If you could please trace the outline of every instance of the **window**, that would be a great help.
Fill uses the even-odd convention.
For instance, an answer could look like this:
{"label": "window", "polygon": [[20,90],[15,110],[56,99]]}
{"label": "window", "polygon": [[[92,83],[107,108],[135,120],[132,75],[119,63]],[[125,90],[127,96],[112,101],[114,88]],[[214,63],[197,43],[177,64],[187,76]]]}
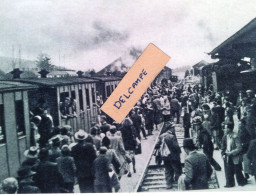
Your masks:
{"label": "window", "polygon": [[4,111],[3,104],[0,104],[0,144],[6,143],[5,142],[5,133],[4,118]]}
{"label": "window", "polygon": [[61,93],[60,94],[60,101],[63,102],[65,101],[66,97],[69,97],[69,93],[67,92],[63,92]]}
{"label": "window", "polygon": [[107,92],[107,97],[109,97],[111,93],[111,91],[110,86],[106,86]]}
{"label": "window", "polygon": [[86,98],[87,108],[90,109],[90,100],[89,93],[89,89],[86,89]]}
{"label": "window", "polygon": [[90,88],[92,89],[92,102],[95,103],[96,103],[95,94],[95,89],[94,88]]}
{"label": "window", "polygon": [[25,135],[25,124],[24,111],[23,102],[22,100],[19,100],[15,101],[15,107],[16,123],[16,127],[18,128],[16,128],[18,136],[22,136]]}
{"label": "window", "polygon": [[84,110],[83,104],[83,100],[82,89],[79,89],[79,98],[80,110]]}
{"label": "window", "polygon": [[111,94],[114,90],[114,85],[111,85]]}

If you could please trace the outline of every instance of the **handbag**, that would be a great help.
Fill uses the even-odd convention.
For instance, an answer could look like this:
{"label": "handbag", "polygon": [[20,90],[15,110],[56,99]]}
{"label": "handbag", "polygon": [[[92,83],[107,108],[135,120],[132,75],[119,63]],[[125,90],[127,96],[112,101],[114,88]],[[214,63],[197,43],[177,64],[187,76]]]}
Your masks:
{"label": "handbag", "polygon": [[169,156],[171,153],[165,141],[165,139],[163,139],[163,143],[161,145],[160,149],[160,153],[162,158],[166,158],[169,157]]}

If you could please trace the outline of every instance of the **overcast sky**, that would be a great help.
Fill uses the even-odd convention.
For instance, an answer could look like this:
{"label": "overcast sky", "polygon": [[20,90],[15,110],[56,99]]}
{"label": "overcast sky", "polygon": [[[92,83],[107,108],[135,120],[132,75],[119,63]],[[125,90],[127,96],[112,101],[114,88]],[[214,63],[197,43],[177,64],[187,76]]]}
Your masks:
{"label": "overcast sky", "polygon": [[177,67],[187,65],[192,65],[202,60],[210,61],[209,56],[204,52],[209,52],[230,36],[240,29],[256,16],[256,8],[254,0],[161,0],[93,0],[89,1],[83,0],[17,0],[13,1],[9,0],[0,0],[0,56],[12,56],[12,45],[15,45],[15,56],[17,56],[18,46],[20,45],[22,58],[35,60],[40,52],[46,53],[52,58],[52,62],[57,65],[63,65],[65,56],[66,67],[70,68],[79,69],[95,68],[97,71],[124,54],[129,48],[133,47],[138,48],[143,50],[151,41],[171,57],[168,67]]}

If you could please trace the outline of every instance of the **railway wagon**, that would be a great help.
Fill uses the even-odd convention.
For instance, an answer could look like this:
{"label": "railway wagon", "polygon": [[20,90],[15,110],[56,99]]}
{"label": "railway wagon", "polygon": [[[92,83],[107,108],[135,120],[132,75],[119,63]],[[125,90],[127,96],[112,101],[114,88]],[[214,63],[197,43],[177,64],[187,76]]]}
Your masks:
{"label": "railway wagon", "polygon": [[0,81],[0,165],[1,169],[0,174],[0,181],[10,176],[16,176],[16,172],[24,158],[23,152],[30,146],[30,131],[29,110],[28,95],[29,91],[37,89],[37,86],[18,82],[8,81]]}
{"label": "railway wagon", "polygon": [[88,132],[92,122],[97,122],[98,118],[97,108],[96,103],[96,85],[98,82],[97,80],[90,78],[66,77],[60,78],[39,78],[23,79],[19,79],[19,81],[26,83],[37,85],[39,89],[28,92],[29,104],[31,112],[35,111],[40,104],[44,104],[47,109],[48,113],[52,116],[54,126],[65,125],[69,125],[72,127],[73,131],[77,131],[79,129],[83,129]]}
{"label": "railway wagon", "polygon": [[121,77],[113,76],[106,76],[102,77],[98,76],[100,77],[92,77],[93,79],[98,80],[98,84],[97,82],[96,86],[98,93],[98,95],[101,95],[103,101],[104,103],[111,94],[117,86],[119,82],[120,82],[122,78]]}

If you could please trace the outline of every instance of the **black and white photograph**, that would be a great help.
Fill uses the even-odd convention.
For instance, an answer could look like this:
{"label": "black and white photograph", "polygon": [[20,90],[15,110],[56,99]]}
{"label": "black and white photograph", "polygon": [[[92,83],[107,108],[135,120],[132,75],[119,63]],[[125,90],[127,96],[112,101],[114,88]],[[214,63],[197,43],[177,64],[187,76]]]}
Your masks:
{"label": "black and white photograph", "polygon": [[[122,0],[0,0],[0,194],[89,193],[117,193],[201,191],[205,192],[256,191],[256,8],[254,0],[140,0],[134,1]],[[149,44],[153,44],[171,58],[145,91],[140,90],[142,95],[121,123],[117,122],[101,108],[118,86],[128,74],[131,67],[143,54]],[[143,85],[143,79],[138,78],[135,87],[138,81]],[[145,77],[147,70],[142,69]]]}

